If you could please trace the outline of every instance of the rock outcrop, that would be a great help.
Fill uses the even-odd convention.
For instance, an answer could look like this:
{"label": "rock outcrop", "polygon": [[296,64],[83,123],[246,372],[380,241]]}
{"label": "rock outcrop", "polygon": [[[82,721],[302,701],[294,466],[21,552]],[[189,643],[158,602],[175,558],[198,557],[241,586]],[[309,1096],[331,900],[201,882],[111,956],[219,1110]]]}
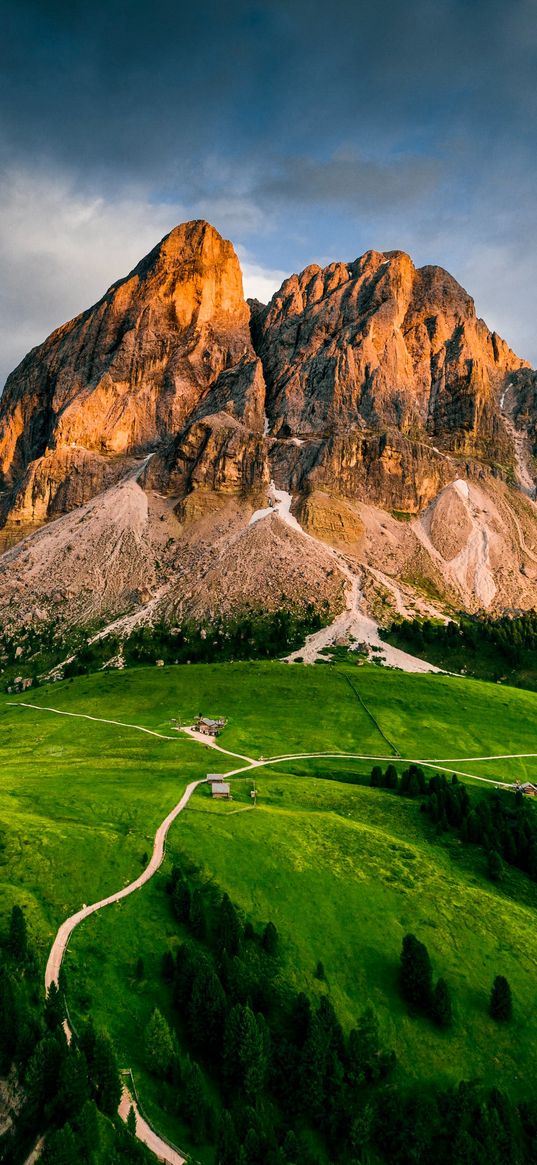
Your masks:
{"label": "rock outcrop", "polygon": [[264,311],[257,310],[254,321],[256,348],[262,358],[267,386],[269,420],[273,436],[324,434],[356,427],[363,430],[397,429],[404,437],[430,440],[457,453],[506,454],[510,445],[502,424],[498,400],[506,375],[525,365],[477,316],[472,299],[448,273],[437,267],[415,268],[409,256],[397,251],[384,254],[370,251],[351,264],[335,263],[323,270],[315,265],[287,279]]}
{"label": "rock outcrop", "polygon": [[[407,254],[368,252],[354,262],[311,267],[287,279],[268,305],[244,301],[240,268],[233,247],[204,221],[177,226],[129,275],[112,286],[99,303],[50,335],[9,377],[0,407],[0,545],[26,538],[0,559],[0,617],[15,619],[22,608],[75,620],[111,617],[129,610],[172,618],[220,609],[313,599],[332,611],[342,596],[341,554],[359,571],[362,591],[381,614],[455,606],[496,608],[537,605],[537,511],[534,506],[537,441],[537,377],[477,315],[471,298],[449,274],[436,266],[416,269]],[[269,515],[250,529],[252,511],[266,507],[271,482],[294,497],[291,524]],[[58,603],[64,575],[70,583]]]}
{"label": "rock outcrop", "polygon": [[[222,372],[247,358],[255,361],[249,333],[249,311],[243,296],[241,271],[233,247],[205,222],[191,222],[176,228],[124,279],[113,285],[95,306],[54,332],[42,345],[31,351],[8,379],[0,407],[0,476],[5,487],[17,486],[32,463],[56,449],[81,448],[105,456],[142,454],[179,430]],[[94,462],[88,465],[90,476],[96,472]]]}

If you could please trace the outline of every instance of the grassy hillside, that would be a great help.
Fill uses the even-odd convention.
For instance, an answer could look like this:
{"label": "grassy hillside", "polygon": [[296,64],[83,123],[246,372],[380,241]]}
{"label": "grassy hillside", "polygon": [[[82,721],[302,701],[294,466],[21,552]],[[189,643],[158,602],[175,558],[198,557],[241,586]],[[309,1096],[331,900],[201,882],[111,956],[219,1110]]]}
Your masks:
{"label": "grassy hillside", "polygon": [[[212,804],[206,789],[200,790],[170,833],[167,860],[192,861],[257,923],[274,920],[282,938],[282,978],[311,995],[328,992],[344,1025],[349,1028],[369,1001],[378,1011],[385,1043],[398,1053],[400,1079],[445,1082],[477,1076],[520,1094],[534,1089],[531,1067],[537,1028],[533,1010],[537,887],[512,869],[498,888],[485,878],[483,855],[451,838],[439,842],[416,804],[380,791],[316,779],[316,774],[369,771],[369,761],[290,761],[258,771],[259,807],[249,808],[250,777],[237,781],[234,804]],[[353,751],[386,757],[390,751],[375,722],[406,757],[445,758],[532,751],[537,698],[533,693],[442,676],[410,676],[378,669],[245,663],[152,669],[82,678],[31,693],[31,702],[145,726],[172,737],[169,741],[124,727],[0,704],[0,825],[4,842],[0,906],[3,916],[15,900],[25,906],[44,957],[54,929],[66,914],[137,876],[156,827],[177,800],[187,780],[235,767],[241,762],[212,753],[170,730],[171,716],[189,722],[198,711],[229,717],[221,744],[254,757],[305,751]],[[134,1067],[156,1122],[181,1140],[183,1130],[157,1113],[158,1089],[143,1073],[142,1031],[155,1002],[167,1011],[167,994],[159,978],[160,955],[181,936],[164,889],[165,871],[132,898],[90,919],[74,934],[67,957],[69,997],[75,1019],[89,1013],[113,1034],[122,1063]],[[440,1034],[426,1019],[409,1019],[397,992],[397,968],[402,936],[412,930],[427,943],[437,975],[445,975],[453,991],[456,1019],[452,1031]],[[515,1021],[501,1030],[487,1016],[487,998],[494,975],[506,974],[515,994]],[[450,767],[508,780],[537,773],[536,762],[529,760],[454,763]],[[326,983],[313,978],[318,959],[326,965]],[[370,712],[365,710],[346,680],[350,674]],[[137,981],[134,964],[141,954],[146,977]]]}

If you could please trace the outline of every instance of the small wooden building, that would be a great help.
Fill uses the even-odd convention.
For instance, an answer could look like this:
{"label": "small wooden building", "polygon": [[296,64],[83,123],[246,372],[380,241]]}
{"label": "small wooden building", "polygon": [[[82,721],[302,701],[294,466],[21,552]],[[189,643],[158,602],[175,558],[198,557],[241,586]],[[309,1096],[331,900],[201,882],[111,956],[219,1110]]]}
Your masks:
{"label": "small wooden building", "polygon": [[537,786],[529,782],[527,782],[518,786],[519,790],[524,794],[528,796],[537,796]]}
{"label": "small wooden building", "polygon": [[230,785],[226,782],[212,782],[212,797],[215,799],[224,799],[231,800],[230,791]]}
{"label": "small wooden building", "polygon": [[196,729],[201,733],[208,736],[217,737],[225,725],[226,721],[223,718],[213,719],[206,717],[199,716],[196,718],[195,725]]}

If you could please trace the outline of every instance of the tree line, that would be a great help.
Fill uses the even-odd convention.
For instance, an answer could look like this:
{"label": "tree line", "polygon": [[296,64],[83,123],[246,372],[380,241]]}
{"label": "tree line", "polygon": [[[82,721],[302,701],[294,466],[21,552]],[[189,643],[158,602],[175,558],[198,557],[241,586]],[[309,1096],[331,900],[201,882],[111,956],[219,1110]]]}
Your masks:
{"label": "tree line", "polygon": [[2,688],[11,691],[18,675],[32,680],[32,686],[39,685],[41,676],[68,657],[73,657],[62,667],[65,679],[96,672],[119,655],[126,666],[154,665],[158,658],[167,664],[176,664],[277,658],[299,648],[310,634],[320,629],[330,616],[327,603],[320,610],[311,603],[303,607],[283,607],[274,611],[253,610],[234,617],[217,617],[201,621],[187,620],[172,628],[163,622],[136,628],[125,638],[112,634],[100,639],[93,639],[98,627],[77,627],[66,629],[53,621],[38,627],[23,627],[14,634],[0,631],[0,663],[2,667]]}
{"label": "tree line", "polygon": [[510,682],[534,689],[537,684],[537,670],[535,664],[535,654],[537,647],[537,611],[533,610],[514,616],[507,615],[496,618],[484,615],[469,616],[464,614],[446,623],[420,618],[393,623],[385,632],[385,637],[398,646],[455,670],[464,665],[467,672],[478,677],[497,681],[509,676]]}
{"label": "tree line", "polygon": [[37,957],[29,938],[23,909],[17,903],[11,910],[7,934],[1,945],[0,984],[0,1075],[12,1074],[21,1091],[21,1103],[10,1127],[0,1138],[0,1162],[4,1165],[18,1165],[25,1160],[38,1135],[45,1134],[45,1145],[39,1160],[44,1165],[121,1165],[149,1165],[154,1159],[134,1137],[116,1115],[122,1089],[114,1052],[107,1034],[95,1032],[91,1024],[86,1026],[79,1040],[68,1043],[63,1028],[65,1014],[62,989],[53,984],[44,1002],[40,986],[42,974]]}
{"label": "tree line", "polygon": [[391,764],[384,770],[378,765],[373,766],[370,776],[371,787],[387,789],[406,797],[422,799],[421,808],[435,825],[436,833],[440,835],[450,830],[455,831],[463,843],[480,846],[486,853],[488,876],[494,881],[500,881],[504,862],[519,869],[533,880],[537,881],[537,815],[532,800],[519,789],[514,791],[497,789],[479,793],[478,797],[471,798],[467,788],[454,773],[449,780],[445,774],[436,774],[427,779],[420,765],[413,763],[405,769],[399,778],[395,765]]}
{"label": "tree line", "polygon": [[[517,1105],[499,1090],[463,1082],[451,1089],[411,1087],[398,1074],[395,1054],[383,1045],[376,1012],[366,1005],[348,1034],[343,1029],[326,988],[312,998],[285,985],[281,970],[281,940],[273,923],[256,929],[228,897],[202,881],[196,869],[174,867],[167,887],[173,912],[186,934],[174,953],[168,950],[162,956],[162,977],[168,988],[169,1018],[154,1010],[143,1037],[146,1066],[161,1082],[163,1102],[189,1126],[193,1143],[215,1143],[215,1165],[321,1165],[365,1165],[371,1161],[392,1165],[427,1165],[431,1160],[450,1165],[530,1165],[537,1152],[537,1106],[527,1102]],[[434,981],[431,959],[425,945],[411,933],[404,938],[399,969],[399,988],[411,1015],[426,1015],[438,1027],[438,1038],[455,1021],[450,991],[443,976]],[[508,983],[499,975],[492,987],[489,1010],[498,1023],[510,1020],[512,1004]],[[322,981],[325,972],[320,962],[312,974]]]}

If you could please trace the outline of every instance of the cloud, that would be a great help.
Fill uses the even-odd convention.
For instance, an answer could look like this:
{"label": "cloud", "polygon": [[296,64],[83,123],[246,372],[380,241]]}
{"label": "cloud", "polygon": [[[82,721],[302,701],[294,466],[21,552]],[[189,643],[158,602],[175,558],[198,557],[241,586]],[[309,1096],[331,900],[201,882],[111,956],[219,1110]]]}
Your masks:
{"label": "cloud", "polygon": [[[38,344],[56,327],[96,302],[112,283],[129,272],[175,224],[193,217],[204,217],[209,210],[211,221],[225,234],[230,225],[238,226],[247,214],[247,203],[222,199],[194,208],[177,203],[154,204],[145,198],[134,195],[115,201],[82,193],[66,177],[53,177],[46,172],[30,173],[20,169],[6,173],[0,183],[0,265],[3,275],[0,290],[0,389],[8,375],[30,348]],[[244,277],[245,294],[266,301],[280,285],[286,273],[263,267],[243,246],[237,246]]]}
{"label": "cloud", "polygon": [[343,206],[357,214],[367,210],[397,206],[401,208],[429,197],[440,180],[442,167],[438,159],[407,155],[382,160],[357,156],[352,150],[347,152],[340,149],[333,157],[327,159],[310,157],[287,157],[260,179],[254,193],[262,202],[298,203],[302,206]]}
{"label": "cloud", "polygon": [[264,268],[254,260],[245,247],[238,245],[236,248],[239,258],[243,275],[243,285],[246,298],[254,298],[263,303],[267,303],[281,286],[283,282],[291,272],[278,269]]}
{"label": "cloud", "polygon": [[96,301],[111,283],[129,271],[163,234],[184,217],[181,206],[153,207],[142,201],[126,199],[111,204],[102,198],[80,193],[67,180],[43,174],[35,175],[18,170],[6,174],[0,184],[0,264],[3,274],[0,294],[0,383],[30,348],[42,341],[53,329]]}

